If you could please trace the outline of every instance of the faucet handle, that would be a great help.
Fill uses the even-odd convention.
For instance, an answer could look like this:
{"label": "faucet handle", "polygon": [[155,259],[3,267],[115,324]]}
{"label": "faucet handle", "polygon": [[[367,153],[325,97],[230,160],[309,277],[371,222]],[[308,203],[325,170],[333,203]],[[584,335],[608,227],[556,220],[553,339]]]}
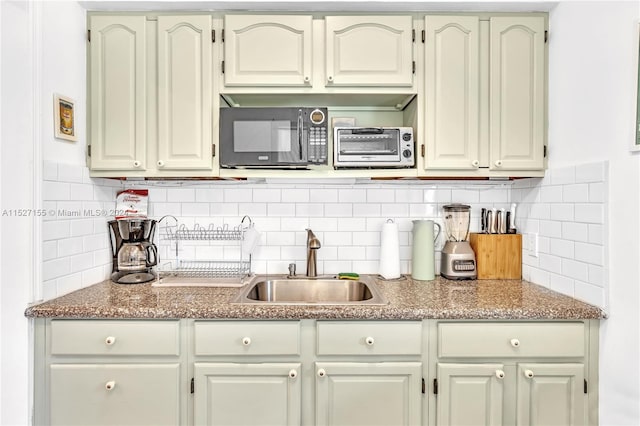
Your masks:
{"label": "faucet handle", "polygon": [[295,263],[291,263],[288,265],[289,275],[290,277],[294,277],[296,274],[296,265]]}

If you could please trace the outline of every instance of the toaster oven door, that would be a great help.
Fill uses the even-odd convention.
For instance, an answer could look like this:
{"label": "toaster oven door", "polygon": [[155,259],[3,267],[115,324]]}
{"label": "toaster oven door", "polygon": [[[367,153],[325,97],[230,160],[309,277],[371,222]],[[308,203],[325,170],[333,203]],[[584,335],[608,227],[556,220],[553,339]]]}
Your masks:
{"label": "toaster oven door", "polygon": [[379,163],[389,163],[391,164],[400,162],[400,129],[372,128],[340,128],[336,129],[335,140],[337,141],[336,162],[337,165],[351,166],[364,165],[371,162],[374,166]]}

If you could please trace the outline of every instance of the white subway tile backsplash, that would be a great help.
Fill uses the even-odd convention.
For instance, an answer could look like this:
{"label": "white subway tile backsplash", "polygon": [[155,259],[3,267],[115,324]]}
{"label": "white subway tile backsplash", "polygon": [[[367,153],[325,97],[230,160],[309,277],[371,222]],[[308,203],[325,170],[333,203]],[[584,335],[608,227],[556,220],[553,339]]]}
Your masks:
{"label": "white subway tile backsplash", "polygon": [[367,203],[391,203],[395,202],[395,191],[392,189],[385,189],[378,188],[374,189],[367,189]]}
{"label": "white subway tile backsplash", "polygon": [[251,217],[262,217],[267,215],[267,203],[238,203],[238,215],[243,216],[247,215]]}
{"label": "white subway tile backsplash", "polygon": [[282,201],[290,203],[297,203],[299,202],[306,203],[310,201],[310,193],[309,189],[303,188],[285,188],[281,190],[282,196]]}
{"label": "white subway tile backsplash", "polygon": [[575,222],[584,222],[596,224],[604,224],[604,206],[601,204],[596,204],[592,203],[588,204],[579,203],[575,205]]}
{"label": "white subway tile backsplash", "polygon": [[181,204],[181,214],[184,216],[209,216],[210,214],[209,207],[209,203],[204,203],[186,202]]}
{"label": "white subway tile backsplash", "polygon": [[207,188],[195,188],[195,201],[199,203],[222,203],[224,200],[223,189]]}
{"label": "white subway tile backsplash", "polygon": [[581,241],[585,242],[588,241],[588,225],[583,223],[567,222],[563,222],[561,225],[561,237],[566,240],[577,241]]}
{"label": "white subway tile backsplash", "polygon": [[53,220],[51,221],[44,221],[42,225],[42,229],[43,241],[57,240],[70,237],[70,221]]}
{"label": "white subway tile backsplash", "polygon": [[231,202],[253,202],[253,190],[249,188],[224,188],[223,192],[224,196],[224,203]]}
{"label": "white subway tile backsplash", "polygon": [[458,203],[469,204],[474,204],[480,202],[480,195],[478,190],[464,189],[452,189],[451,194],[452,200]]}
{"label": "white subway tile backsplash", "polygon": [[395,190],[395,198],[396,202],[401,203],[422,203],[424,199],[424,194],[423,190],[419,189],[399,189],[401,188]]}
{"label": "white subway tile backsplash", "polygon": [[381,204],[381,216],[393,219],[398,218],[409,217],[409,204],[399,203],[390,204],[384,203],[386,204]]}
{"label": "white subway tile backsplash", "polygon": [[552,255],[545,254],[541,253],[539,256],[539,262],[538,267],[543,270],[559,274],[562,273],[562,258]]}
{"label": "white subway tile backsplash", "polygon": [[329,203],[324,205],[324,215],[332,217],[349,218],[353,216],[353,205],[348,203]]}
{"label": "white subway tile backsplash", "polygon": [[452,202],[452,189],[440,189],[430,188],[424,190],[424,203],[448,203]]}
{"label": "white subway tile backsplash", "polygon": [[338,202],[338,189],[325,189],[315,188],[310,191],[310,203],[334,203]]}
{"label": "white subway tile backsplash", "polygon": [[58,165],[58,176],[57,180],[61,182],[78,183],[83,183],[83,170],[87,168],[85,167],[75,165],[60,163]]}
{"label": "white subway tile backsplash", "polygon": [[574,260],[562,258],[562,274],[568,277],[584,281],[588,280],[588,264],[583,262],[579,262]]}
{"label": "white subway tile backsplash", "polygon": [[575,252],[575,242],[563,239],[555,238],[549,238],[549,253],[558,256],[573,259]]}
{"label": "white subway tile backsplash", "polygon": [[46,261],[43,262],[43,266],[42,270],[43,276],[43,280],[49,280],[61,277],[70,274],[70,258],[65,257]]}
{"label": "white subway tile backsplash", "polygon": [[265,189],[253,189],[253,203],[267,203],[269,202],[274,203],[281,202],[281,189],[269,189],[263,188]]}
{"label": "white subway tile backsplash", "polygon": [[[252,182],[170,182],[148,183],[151,216],[157,219],[167,214],[175,215],[186,226],[228,223],[235,226],[244,215],[249,215],[262,237],[252,256],[252,271],[263,273],[287,273],[288,263],[296,263],[299,275],[305,273],[307,227],[313,229],[323,245],[318,254],[318,273],[333,273],[352,270],[361,273],[378,273],[380,232],[385,219],[392,218],[398,223],[401,266],[403,273],[410,272],[413,219],[432,219],[442,225],[442,206],[454,201],[472,205],[472,230],[479,230],[479,208],[509,208],[511,202],[518,203],[518,232],[538,232],[538,258],[523,249],[523,278],[571,295],[577,282],[606,290],[606,238],[603,224],[606,210],[606,163],[548,170],[546,178],[524,179],[493,185],[458,182],[433,182],[413,181],[388,183],[378,182],[339,184]],[[111,271],[111,257],[105,217],[62,217],[45,217],[43,228],[44,273],[49,296],[105,279]],[[121,182],[107,179],[88,179],[87,168],[45,163],[45,181],[48,185],[43,204],[47,209],[61,210],[114,208],[116,191],[123,187]],[[223,248],[203,243],[181,249],[182,257],[204,259],[219,256],[230,259],[239,254],[239,246]],[[587,287],[581,292],[596,300]],[[441,236],[436,245],[441,248],[444,240]],[[435,256],[437,265],[441,256],[438,251]]]}
{"label": "white subway tile backsplash", "polygon": [[539,201],[545,203],[559,203],[564,201],[563,196],[563,186],[559,185],[555,185],[551,186],[540,187]]}
{"label": "white subway tile backsplash", "polygon": [[52,201],[67,200],[71,200],[71,193],[70,184],[66,182],[44,181],[43,183],[42,192],[44,200]]}
{"label": "white subway tile backsplash", "polygon": [[575,260],[583,261],[589,264],[594,265],[600,266],[604,265],[604,253],[603,246],[599,245],[586,243],[576,242],[575,247]]}
{"label": "white subway tile backsplash", "polygon": [[574,204],[566,203],[561,203],[557,204],[550,204],[550,219],[558,221],[574,221],[574,211],[575,207]]}
{"label": "white subway tile backsplash", "polygon": [[573,185],[567,185],[563,186],[562,190],[563,196],[563,201],[566,202],[583,203],[589,201],[589,184],[575,184]]}
{"label": "white subway tile backsplash", "polygon": [[604,183],[600,182],[596,183],[589,183],[589,202],[596,203],[604,203],[606,200],[606,187]]}
{"label": "white subway tile backsplash", "polygon": [[549,288],[558,292],[572,296],[574,293],[574,286],[575,280],[571,278],[562,275],[556,274],[550,274],[549,279]]}
{"label": "white subway tile backsplash", "polygon": [[588,283],[580,281],[575,281],[575,291],[574,296],[579,299],[591,304],[598,306],[605,306],[605,298],[604,289],[601,287],[592,285]]}

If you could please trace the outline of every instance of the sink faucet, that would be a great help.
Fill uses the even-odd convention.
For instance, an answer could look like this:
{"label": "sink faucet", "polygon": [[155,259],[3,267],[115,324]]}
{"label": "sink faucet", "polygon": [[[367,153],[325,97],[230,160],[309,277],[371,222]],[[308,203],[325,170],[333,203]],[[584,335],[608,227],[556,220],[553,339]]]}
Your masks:
{"label": "sink faucet", "polygon": [[307,277],[317,277],[317,251],[321,246],[320,242],[311,229],[307,229]]}

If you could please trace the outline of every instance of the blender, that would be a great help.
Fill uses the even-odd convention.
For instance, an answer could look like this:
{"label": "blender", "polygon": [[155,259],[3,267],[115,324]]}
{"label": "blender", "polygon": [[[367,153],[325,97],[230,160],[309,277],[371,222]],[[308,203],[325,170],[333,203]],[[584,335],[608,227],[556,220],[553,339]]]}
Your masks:
{"label": "blender", "polygon": [[441,257],[441,275],[446,278],[459,280],[462,279],[475,279],[477,276],[475,254],[468,240],[470,221],[470,206],[461,204],[451,204],[443,206],[444,214],[444,222],[447,240],[442,250]]}

